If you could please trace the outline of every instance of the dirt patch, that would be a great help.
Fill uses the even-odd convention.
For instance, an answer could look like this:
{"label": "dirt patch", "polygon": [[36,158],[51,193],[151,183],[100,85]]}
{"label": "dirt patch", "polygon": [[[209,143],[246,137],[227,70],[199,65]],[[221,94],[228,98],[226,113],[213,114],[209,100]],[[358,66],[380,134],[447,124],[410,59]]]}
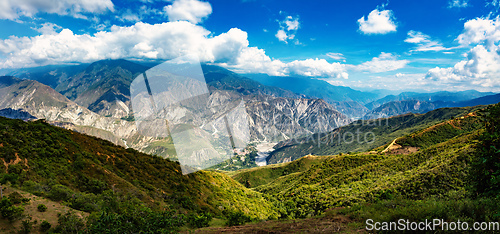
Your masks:
{"label": "dirt patch", "polygon": [[397,144],[394,145],[400,146],[399,147],[392,149],[388,151],[389,154],[400,155],[402,154],[405,155],[417,152],[420,149],[417,147],[412,147],[408,146],[404,147]]}
{"label": "dirt patch", "polygon": [[[19,156],[18,153],[15,153],[15,157],[16,157],[12,162],[12,160],[8,163],[2,158],[3,163],[5,167],[5,173],[8,173],[8,167],[11,165],[15,165],[21,162],[22,161]],[[27,160],[26,158],[24,162],[25,166],[29,165],[27,164]]]}
{"label": "dirt patch", "polygon": [[384,153],[385,153],[397,155],[404,154],[404,155],[414,153],[418,151],[419,149],[418,147],[402,146],[396,143],[397,139],[395,139],[381,152]]}
{"label": "dirt patch", "polygon": [[191,230],[185,233],[261,233],[329,233],[346,232],[350,233],[355,232],[367,232],[363,230],[359,230],[348,225],[348,224],[354,222],[345,216],[336,216],[334,217],[320,217],[292,220],[280,220],[266,221],[239,226],[229,227],[213,227]]}

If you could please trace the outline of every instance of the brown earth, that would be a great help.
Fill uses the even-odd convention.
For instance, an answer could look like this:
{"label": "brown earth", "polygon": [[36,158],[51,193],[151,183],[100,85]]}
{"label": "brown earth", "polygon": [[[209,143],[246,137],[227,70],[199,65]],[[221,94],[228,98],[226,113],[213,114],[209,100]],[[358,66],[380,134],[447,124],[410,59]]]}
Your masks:
{"label": "brown earth", "polygon": [[247,224],[239,226],[227,227],[209,227],[195,230],[191,230],[184,233],[258,233],[256,234],[265,233],[340,233],[366,233],[366,230],[358,228],[350,224],[354,222],[347,217],[338,215],[333,217],[327,216],[293,220],[281,220],[263,221],[263,222]]}

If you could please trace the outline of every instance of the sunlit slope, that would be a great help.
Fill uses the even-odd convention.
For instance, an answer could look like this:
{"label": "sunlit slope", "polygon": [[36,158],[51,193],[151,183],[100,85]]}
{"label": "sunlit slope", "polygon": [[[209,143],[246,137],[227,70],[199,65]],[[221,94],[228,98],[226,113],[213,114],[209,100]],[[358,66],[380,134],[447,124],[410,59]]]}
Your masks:
{"label": "sunlit slope", "polygon": [[[380,148],[376,151],[368,152],[317,157],[308,156],[287,164],[271,165],[255,169],[239,171],[231,176],[243,183],[248,183],[256,191],[275,196],[278,200],[283,201],[282,205],[290,217],[305,217],[319,214],[329,208],[356,204],[390,198],[396,196],[401,196],[411,199],[423,199],[435,195],[443,195],[452,190],[463,190],[466,186],[470,164],[476,153],[475,143],[483,127],[479,116],[473,113],[445,121],[397,139],[390,148],[382,153],[389,145]],[[414,147],[416,151],[400,151],[406,147]],[[314,159],[315,163],[304,163]]]}
{"label": "sunlit slope", "polygon": [[411,133],[431,126],[443,121],[468,114],[484,107],[480,106],[476,107],[452,108],[444,108],[431,111],[425,114],[409,114],[383,119],[364,121],[360,120],[339,128],[329,133],[316,134],[312,136],[295,140],[286,141],[282,142],[275,147],[276,149],[268,159],[268,163],[279,163],[295,160],[306,155],[332,155],[341,153],[358,152],[368,151],[389,143],[395,139]]}
{"label": "sunlit slope", "polygon": [[38,192],[42,195],[51,193],[50,186],[54,184],[60,184],[69,188],[73,192],[82,192],[99,194],[106,190],[113,190],[120,194],[138,198],[146,204],[160,207],[167,205],[183,210],[208,210],[215,214],[220,213],[224,210],[240,210],[255,218],[263,219],[276,217],[277,213],[272,205],[258,193],[248,189],[228,176],[220,173],[209,171],[201,171],[187,175],[182,175],[179,164],[166,159],[141,153],[132,149],[125,149],[107,141],[52,126],[42,121],[28,122],[0,117],[0,160],[4,160],[8,166],[0,163],[0,177],[7,178],[15,186],[22,187],[28,181],[35,182],[46,187]]}

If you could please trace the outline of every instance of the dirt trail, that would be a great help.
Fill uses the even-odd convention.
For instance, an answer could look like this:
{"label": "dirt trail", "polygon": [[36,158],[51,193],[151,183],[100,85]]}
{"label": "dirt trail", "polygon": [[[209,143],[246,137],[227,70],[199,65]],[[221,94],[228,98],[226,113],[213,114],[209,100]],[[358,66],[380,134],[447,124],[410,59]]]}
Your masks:
{"label": "dirt trail", "polygon": [[393,149],[391,147],[397,142],[395,141],[399,138],[394,139],[391,143],[390,143],[388,147],[387,147],[381,152],[384,153],[385,153],[391,149]]}

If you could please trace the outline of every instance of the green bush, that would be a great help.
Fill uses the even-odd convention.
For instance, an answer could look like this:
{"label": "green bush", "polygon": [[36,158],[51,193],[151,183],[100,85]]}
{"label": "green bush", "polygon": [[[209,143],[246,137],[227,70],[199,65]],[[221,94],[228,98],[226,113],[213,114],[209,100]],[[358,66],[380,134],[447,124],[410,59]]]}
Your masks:
{"label": "green bush", "polygon": [[42,221],[42,222],[40,226],[40,230],[43,232],[46,232],[47,231],[51,228],[51,224],[47,221],[46,220]]}
{"label": "green bush", "polygon": [[39,204],[37,207],[38,211],[43,212],[45,212],[47,210],[47,206],[43,204]]}
{"label": "green bush", "polygon": [[150,230],[151,233],[166,233],[175,232],[181,226],[185,224],[185,219],[183,215],[175,215],[171,212],[167,211],[160,212],[156,212],[144,206],[137,207],[132,207],[127,211],[123,213],[113,213],[104,211],[99,213],[92,213],[87,222],[88,232],[92,233],[149,233],[145,230]]}
{"label": "green bush", "polygon": [[0,200],[0,213],[2,217],[7,219],[11,222],[15,220],[19,219],[23,217],[24,208],[15,206],[12,203],[7,197],[5,197]]}
{"label": "green bush", "polygon": [[347,215],[355,220],[363,222],[367,219],[374,219],[375,216],[378,222],[396,222],[400,219],[407,219],[413,221],[421,221],[427,219],[433,219],[456,220],[471,222],[478,221],[499,221],[500,217],[496,215],[499,211],[498,204],[498,199],[481,199],[473,200],[460,195],[449,192],[446,197],[440,198],[433,197],[423,200],[412,200],[399,197],[389,200],[383,200],[372,203],[367,203],[356,205],[351,207],[333,211],[331,212],[346,215]]}
{"label": "green bush", "polygon": [[63,185],[58,184],[53,186],[52,186],[50,191],[49,194],[49,198],[50,198],[55,201],[66,201],[71,198],[72,194],[73,196],[73,191],[67,187]]}
{"label": "green bush", "polygon": [[67,214],[61,215],[59,216],[58,221],[58,225],[55,230],[56,233],[82,233],[85,227],[85,224],[83,220],[73,213],[69,212],[65,213]]}
{"label": "green bush", "polygon": [[229,226],[235,226],[244,224],[251,221],[250,217],[244,214],[244,213],[240,211],[232,212],[230,211],[226,214],[227,222],[226,224]]}
{"label": "green bush", "polygon": [[208,227],[210,222],[212,219],[212,215],[208,213],[204,213],[200,214],[191,214],[186,218],[188,219],[187,221],[190,226],[196,228]]}
{"label": "green bush", "polygon": [[21,203],[23,198],[21,194],[18,192],[14,192],[10,194],[9,193],[8,197],[13,204],[19,204]]}
{"label": "green bush", "polygon": [[30,220],[24,220],[23,219],[21,228],[20,233],[27,234],[31,233],[32,228],[32,224]]}

